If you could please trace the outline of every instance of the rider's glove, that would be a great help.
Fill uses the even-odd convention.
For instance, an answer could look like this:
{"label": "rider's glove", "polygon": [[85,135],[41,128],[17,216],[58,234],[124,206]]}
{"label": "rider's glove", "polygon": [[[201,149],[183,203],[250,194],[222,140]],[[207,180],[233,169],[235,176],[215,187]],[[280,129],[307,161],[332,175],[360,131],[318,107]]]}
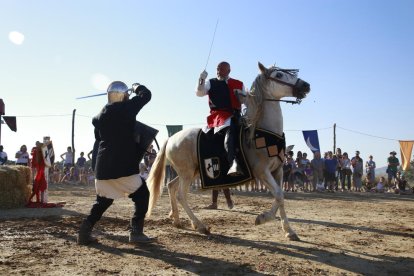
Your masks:
{"label": "rider's glove", "polygon": [[200,74],[200,79],[205,80],[207,78],[208,74],[205,70]]}

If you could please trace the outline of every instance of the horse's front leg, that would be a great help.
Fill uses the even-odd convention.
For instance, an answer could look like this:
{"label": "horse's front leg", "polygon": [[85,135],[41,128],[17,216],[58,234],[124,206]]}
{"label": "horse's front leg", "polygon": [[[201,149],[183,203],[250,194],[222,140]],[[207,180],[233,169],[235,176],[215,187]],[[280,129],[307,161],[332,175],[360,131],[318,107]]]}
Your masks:
{"label": "horse's front leg", "polygon": [[275,218],[276,213],[278,209],[280,209],[280,213],[282,228],[285,233],[285,236],[292,240],[300,240],[296,233],[292,229],[289,224],[288,218],[287,218],[284,206],[284,195],[280,185],[275,181],[275,178],[278,179],[279,183],[282,183],[283,177],[283,173],[281,169],[278,169],[273,175],[269,172],[266,172],[263,181],[268,187],[275,199],[276,200],[272,203],[272,207],[270,211],[261,213],[256,219],[255,225],[262,224]]}
{"label": "horse's front leg", "polygon": [[204,234],[210,234],[210,229],[203,224],[194,214],[191,210],[187,202],[187,196],[189,188],[190,187],[192,178],[186,177],[188,178],[180,177],[179,183],[178,196],[178,200],[186,212],[190,219],[191,220],[193,229],[197,230],[199,233]]}

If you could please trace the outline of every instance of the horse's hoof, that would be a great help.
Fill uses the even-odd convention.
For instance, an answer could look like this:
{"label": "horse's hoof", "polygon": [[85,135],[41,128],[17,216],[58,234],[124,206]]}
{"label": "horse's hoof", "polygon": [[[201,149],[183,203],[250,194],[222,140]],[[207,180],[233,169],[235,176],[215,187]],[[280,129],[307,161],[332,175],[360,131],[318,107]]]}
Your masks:
{"label": "horse's hoof", "polygon": [[181,223],[179,222],[173,221],[173,223],[172,223],[174,227],[179,228],[181,228]]}
{"label": "horse's hoof", "polygon": [[289,234],[285,235],[290,239],[288,240],[295,241],[300,241],[300,239],[296,233],[292,233],[294,234]]}
{"label": "horse's hoof", "polygon": [[210,229],[210,227],[204,227],[202,230],[201,228],[199,232],[202,234],[209,235],[211,234]]}
{"label": "horse's hoof", "polygon": [[168,216],[169,216],[170,219],[173,219],[174,215],[173,217],[173,211],[171,210]]}
{"label": "horse's hoof", "polygon": [[255,224],[256,226],[264,223],[264,216],[265,215],[261,214],[257,216],[255,222]]}
{"label": "horse's hoof", "polygon": [[211,234],[210,229],[210,227],[206,227],[204,226],[200,228],[198,228],[196,229],[198,233],[206,235],[210,235]]}

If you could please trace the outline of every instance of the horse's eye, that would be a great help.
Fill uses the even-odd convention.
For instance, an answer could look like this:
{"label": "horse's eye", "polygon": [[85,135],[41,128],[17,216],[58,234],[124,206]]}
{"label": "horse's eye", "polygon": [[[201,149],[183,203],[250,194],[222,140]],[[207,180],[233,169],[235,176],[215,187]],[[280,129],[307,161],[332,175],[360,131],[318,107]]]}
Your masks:
{"label": "horse's eye", "polygon": [[279,71],[276,75],[276,78],[282,78],[283,76],[284,75],[280,72]]}

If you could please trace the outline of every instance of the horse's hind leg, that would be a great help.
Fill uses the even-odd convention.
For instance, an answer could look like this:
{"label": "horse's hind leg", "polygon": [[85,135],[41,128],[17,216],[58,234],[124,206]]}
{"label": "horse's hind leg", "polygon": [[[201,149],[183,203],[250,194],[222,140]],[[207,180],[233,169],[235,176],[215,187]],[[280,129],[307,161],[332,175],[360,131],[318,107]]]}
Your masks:
{"label": "horse's hind leg", "polygon": [[194,214],[191,210],[187,202],[187,197],[188,191],[192,181],[193,177],[187,176],[189,177],[184,177],[180,176],[179,182],[178,195],[178,200],[186,212],[190,219],[192,223],[193,228],[202,234],[210,234],[209,228],[206,227]]}
{"label": "horse's hind leg", "polygon": [[176,177],[168,183],[168,187],[169,195],[170,199],[171,209],[169,216],[173,221],[173,225],[176,227],[180,227],[179,214],[179,212],[177,202],[177,194],[179,181],[179,177]]}

